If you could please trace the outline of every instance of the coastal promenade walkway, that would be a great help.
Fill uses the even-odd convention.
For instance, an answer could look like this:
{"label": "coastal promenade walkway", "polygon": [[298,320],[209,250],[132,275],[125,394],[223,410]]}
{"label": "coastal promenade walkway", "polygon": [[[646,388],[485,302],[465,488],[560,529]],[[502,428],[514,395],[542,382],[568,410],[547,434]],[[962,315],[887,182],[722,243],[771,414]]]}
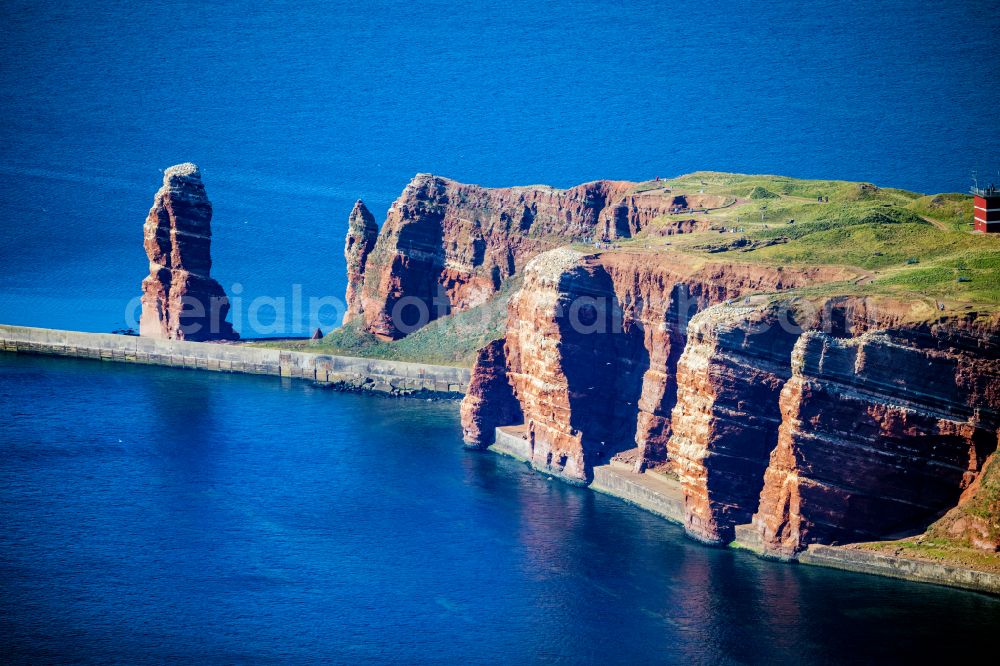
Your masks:
{"label": "coastal promenade walkway", "polygon": [[0,324],[0,351],[18,353],[84,358],[107,361],[190,368],[204,370],[301,378],[346,389],[367,390],[396,395],[405,395],[423,391],[447,394],[464,394],[469,386],[470,370],[463,368],[252,347],[236,344],[165,340],[132,336],[13,326]]}

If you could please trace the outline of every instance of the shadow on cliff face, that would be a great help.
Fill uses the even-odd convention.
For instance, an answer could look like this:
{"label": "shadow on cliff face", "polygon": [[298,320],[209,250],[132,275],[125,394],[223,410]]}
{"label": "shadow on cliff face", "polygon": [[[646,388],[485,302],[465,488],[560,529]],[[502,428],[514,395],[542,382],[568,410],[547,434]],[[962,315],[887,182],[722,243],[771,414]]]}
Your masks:
{"label": "shadow on cliff face", "polygon": [[444,240],[443,213],[434,209],[421,212],[422,224],[405,225],[400,229],[397,244],[400,252],[393,258],[391,274],[397,276],[398,283],[386,297],[384,314],[390,317],[384,334],[397,338],[414,331],[432,321],[451,313],[451,303],[437,280],[444,265],[440,249]]}
{"label": "shadow on cliff face", "polygon": [[[926,460],[926,470],[890,470],[879,480],[880,486],[891,490],[900,489],[893,494],[900,498],[900,506],[897,512],[878,507],[876,538],[895,538],[920,534],[958,504],[963,492],[969,486],[970,467],[980,473],[988,456],[996,450],[997,442],[995,431],[977,428],[968,436],[942,434],[908,439],[904,446]],[[857,535],[848,533],[844,539],[857,539]]]}
{"label": "shadow on cliff face", "polygon": [[634,321],[625,319],[608,273],[601,266],[583,266],[562,275],[559,287],[560,292],[573,295],[572,301],[564,302],[559,322],[563,360],[570,408],[570,424],[574,432],[581,433],[586,476],[591,481],[593,466],[606,463],[615,455],[634,446],[637,425],[638,405],[644,372],[649,368],[649,355],[645,347],[642,329]]}
{"label": "shadow on cliff face", "polygon": [[659,417],[659,433],[655,430],[642,433],[641,458],[643,464],[667,462],[668,458],[667,443],[672,433],[672,415],[678,399],[677,367],[688,341],[688,327],[692,318],[709,303],[709,296],[702,285],[680,282],[673,285],[669,293],[663,319],[666,336],[664,341],[665,355],[662,363],[663,383],[652,405],[653,413]]}

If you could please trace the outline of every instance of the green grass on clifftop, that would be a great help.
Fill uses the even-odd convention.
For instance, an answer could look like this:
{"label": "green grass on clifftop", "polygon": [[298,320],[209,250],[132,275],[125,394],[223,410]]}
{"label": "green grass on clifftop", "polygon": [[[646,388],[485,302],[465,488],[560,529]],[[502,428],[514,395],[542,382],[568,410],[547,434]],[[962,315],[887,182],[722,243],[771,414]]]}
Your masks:
{"label": "green grass on clifftop", "polygon": [[[814,291],[832,295],[838,291],[861,295],[880,295],[936,301],[950,310],[974,308],[991,310],[1000,304],[1000,235],[972,234],[972,197],[956,193],[926,195],[864,183],[802,180],[783,177],[700,172],[665,181],[675,193],[700,193],[737,197],[737,203],[724,209],[660,218],[633,240],[623,241],[624,245],[711,255],[712,260],[750,261],[782,266],[844,265],[865,271],[869,277],[849,285],[831,285]],[[710,223],[715,230],[662,239],[657,227],[690,216]]]}
{"label": "green grass on clifftop", "polygon": [[[994,312],[1000,304],[1000,235],[972,234],[972,197],[960,194],[925,195],[866,183],[825,180],[803,180],[780,176],[698,172],[679,177],[636,184],[634,191],[648,197],[704,194],[720,197],[726,205],[711,211],[662,216],[647,226],[636,238],[619,240],[623,247],[656,253],[680,252],[700,255],[711,261],[755,262],[781,266],[837,265],[855,268],[859,277],[850,281],[815,286],[801,291],[822,297],[843,294],[884,296],[925,303],[920,312]],[[295,342],[261,343],[271,346],[356,356],[470,366],[479,347],[504,333],[507,302],[520,280],[508,281],[500,295],[481,307],[437,321],[397,342],[384,342],[352,325],[332,332],[320,343]],[[680,235],[665,235],[672,223],[696,218],[712,229]],[[569,243],[571,239],[547,238],[553,248]]]}

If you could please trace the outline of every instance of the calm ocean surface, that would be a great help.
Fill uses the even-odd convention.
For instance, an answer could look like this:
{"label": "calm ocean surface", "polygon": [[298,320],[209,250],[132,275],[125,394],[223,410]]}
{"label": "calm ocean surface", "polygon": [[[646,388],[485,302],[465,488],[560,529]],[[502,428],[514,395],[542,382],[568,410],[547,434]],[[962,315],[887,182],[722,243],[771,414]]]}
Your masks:
{"label": "calm ocean surface", "polygon": [[[147,271],[140,230],[165,166],[189,160],[200,164],[215,210],[215,274],[227,289],[242,284],[243,309],[255,295],[290,298],[295,283],[306,297],[344,294],[343,237],[352,203],[363,196],[381,222],[388,206],[415,173],[424,171],[491,186],[538,183],[566,186],[601,178],[643,179],[703,169],[859,180],[929,192],[968,190],[972,168],[984,178],[1000,168],[1000,108],[995,86],[1000,14],[995,0],[842,2],[570,2],[562,1],[444,2],[188,1],[4,0],[0,13],[0,322],[105,331],[124,325],[126,307]],[[288,308],[279,320],[287,333],[304,320]]]}
{"label": "calm ocean surface", "polygon": [[302,382],[0,354],[0,400],[5,410],[0,450],[0,661],[242,662],[261,661],[505,663],[795,663],[866,662],[951,663],[995,643],[1000,600],[944,588],[764,561],[744,553],[704,547],[685,539],[680,528],[609,497],[550,480],[507,458],[461,450],[456,404],[333,393]]}
{"label": "calm ocean surface", "polygon": [[[147,270],[140,230],[165,166],[197,161],[215,208],[214,273],[235,298],[239,319],[252,298],[343,295],[343,236],[352,202],[363,196],[379,218],[414,173],[427,171],[492,186],[543,182],[561,187],[599,178],[641,179],[706,169],[859,180],[929,192],[967,189],[972,168],[984,175],[1000,166],[1000,110],[993,80],[1000,12],[989,2],[773,3],[525,2],[134,2],[6,0],[0,11],[0,322],[107,332],[120,326]],[[970,593],[768,562],[691,543],[673,526],[609,498],[548,480],[507,459],[462,451],[455,404],[334,394],[299,382],[0,355],[0,662],[83,660],[137,662],[193,661],[476,662],[666,663],[900,661],[968,655],[1000,627],[1000,602]],[[310,321],[290,307],[275,316],[275,334],[306,333]]]}

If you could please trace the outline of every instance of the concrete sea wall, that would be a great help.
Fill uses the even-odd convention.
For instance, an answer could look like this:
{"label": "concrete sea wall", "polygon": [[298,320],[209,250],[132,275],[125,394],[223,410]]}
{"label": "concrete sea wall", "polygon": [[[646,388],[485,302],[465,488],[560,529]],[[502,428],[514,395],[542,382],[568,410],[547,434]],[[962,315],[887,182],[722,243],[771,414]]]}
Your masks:
{"label": "concrete sea wall", "polygon": [[684,497],[679,482],[665,477],[657,478],[650,474],[638,474],[630,470],[628,465],[613,463],[594,467],[594,478],[589,488],[621,499],[673,522],[684,524]]}
{"label": "concrete sea wall", "polygon": [[190,368],[214,371],[269,375],[300,378],[349,389],[369,390],[391,394],[402,395],[423,391],[442,393],[465,393],[468,387],[470,370],[463,368],[259,348],[238,344],[207,343],[156,339],[131,336],[0,325],[0,351],[96,359],[100,360]]}
{"label": "concrete sea wall", "polygon": [[529,462],[531,458],[530,446],[524,434],[526,428],[522,425],[517,426],[507,426],[495,428],[495,443],[489,447],[489,450],[506,455],[525,462]]}
{"label": "concrete sea wall", "polygon": [[[684,512],[684,497],[678,481],[666,477],[652,474],[638,474],[632,471],[627,464],[613,462],[595,467],[593,480],[589,488],[618,498],[671,521],[683,524]],[[525,425],[496,427],[494,444],[487,448],[491,451],[530,463],[532,456]],[[548,473],[544,470],[539,470],[543,475]]]}
{"label": "concrete sea wall", "polygon": [[977,570],[852,548],[813,544],[805,551],[799,554],[798,559],[802,563],[921,582],[933,583],[1000,595],[1000,574]]}

